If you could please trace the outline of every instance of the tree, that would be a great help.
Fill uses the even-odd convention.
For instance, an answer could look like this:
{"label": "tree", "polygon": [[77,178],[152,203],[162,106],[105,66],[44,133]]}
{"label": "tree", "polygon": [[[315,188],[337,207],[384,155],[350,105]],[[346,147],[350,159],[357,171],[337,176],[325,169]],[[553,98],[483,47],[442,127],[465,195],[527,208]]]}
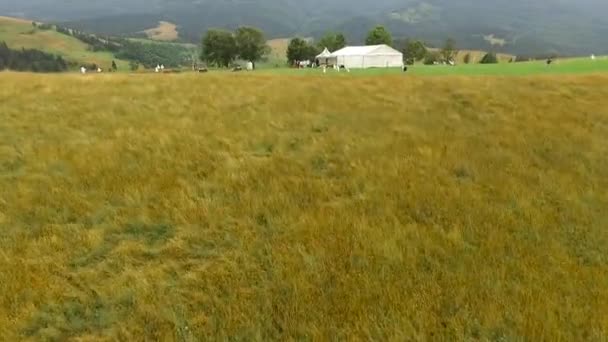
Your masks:
{"label": "tree", "polygon": [[307,46],[305,50],[304,59],[305,60],[307,60],[314,61],[317,55],[321,52],[316,46],[311,44],[307,44]]}
{"label": "tree", "polygon": [[201,59],[212,65],[215,65],[219,67],[229,67],[231,63],[235,60],[238,54],[236,39],[232,33],[224,30],[213,29],[208,31],[202,41],[202,50]]}
{"label": "tree", "polygon": [[335,35],[335,42],[334,49],[338,50],[343,48],[346,47],[347,43],[346,37],[341,33],[339,33]]}
{"label": "tree", "polygon": [[381,44],[392,45],[392,38],[391,34],[385,27],[378,25],[369,32],[365,42],[367,46],[368,45],[377,45]]}
{"label": "tree", "polygon": [[471,61],[471,55],[472,54],[468,53],[464,56],[463,61],[465,64],[469,64]]}
{"label": "tree", "polygon": [[458,52],[455,42],[453,39],[450,38],[446,40],[446,41],[443,48],[442,48],[440,53],[443,61],[446,62],[454,61],[456,56]]}
{"label": "tree", "polygon": [[235,37],[238,55],[241,59],[252,62],[255,69],[255,62],[263,58],[270,50],[269,46],[266,44],[266,40],[262,31],[252,27],[240,27],[236,30]]}
{"label": "tree", "polygon": [[11,51],[8,47],[5,42],[1,41],[0,42],[0,70],[3,70],[9,67],[11,56]]}
{"label": "tree", "polygon": [[427,54],[427,50],[424,44],[420,41],[407,39],[404,43],[404,46],[402,50],[403,55],[405,64],[411,65],[418,61],[423,60]]}
{"label": "tree", "polygon": [[480,62],[480,64],[494,64],[498,63],[498,60],[496,54],[492,52],[489,52],[485,55],[484,55]]}
{"label": "tree", "polygon": [[330,32],[325,34],[325,36],[318,42],[317,47],[322,51],[325,47],[331,51],[336,51],[346,46],[346,40],[345,36],[341,33],[334,33]]}
{"label": "tree", "polygon": [[137,71],[139,68],[139,63],[135,61],[130,61],[129,64],[131,71]]}
{"label": "tree", "polygon": [[113,71],[117,71],[118,67],[117,69],[117,65],[115,61],[113,60],[112,59],[111,70]]}
{"label": "tree", "polygon": [[424,64],[427,65],[432,65],[439,61],[440,60],[440,56],[439,53],[435,52],[428,52],[424,59]]}
{"label": "tree", "polygon": [[295,38],[290,41],[288,46],[286,56],[289,63],[296,61],[300,61],[305,59],[308,54],[309,47],[306,41],[300,38]]}

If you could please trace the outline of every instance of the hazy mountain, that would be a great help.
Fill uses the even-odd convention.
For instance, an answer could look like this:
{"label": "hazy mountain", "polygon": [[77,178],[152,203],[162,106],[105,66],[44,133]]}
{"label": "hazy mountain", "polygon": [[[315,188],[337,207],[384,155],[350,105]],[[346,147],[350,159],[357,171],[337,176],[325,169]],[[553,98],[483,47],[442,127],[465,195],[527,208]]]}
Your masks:
{"label": "hazy mountain", "polygon": [[311,0],[305,1],[279,0],[103,0],[94,2],[70,0],[0,0],[0,13],[68,23],[80,29],[109,34],[131,34],[154,26],[160,19],[177,23],[182,40],[198,41],[203,31],[211,27],[231,28],[244,24],[257,26],[265,30],[270,37],[283,37],[297,34],[318,36],[328,30],[342,30],[352,43],[361,41],[366,31],[376,24],[383,24],[389,27],[395,36],[409,36],[423,39],[432,44],[439,44],[447,37],[454,37],[461,47],[531,54],[553,52],[567,54],[608,53],[608,20],[604,14],[608,12],[608,0],[424,0],[364,0]]}

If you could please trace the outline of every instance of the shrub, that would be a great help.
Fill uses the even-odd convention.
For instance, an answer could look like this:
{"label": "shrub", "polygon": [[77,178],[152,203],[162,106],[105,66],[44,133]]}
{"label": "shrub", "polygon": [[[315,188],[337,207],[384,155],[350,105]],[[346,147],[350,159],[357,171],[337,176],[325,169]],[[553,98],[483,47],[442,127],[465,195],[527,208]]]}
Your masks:
{"label": "shrub", "polygon": [[424,64],[427,65],[432,65],[439,61],[440,59],[440,57],[438,53],[436,52],[428,52],[424,59]]}
{"label": "shrub", "polygon": [[483,57],[480,62],[480,64],[494,64],[498,63],[498,59],[495,53],[491,52],[490,52],[483,56]]}

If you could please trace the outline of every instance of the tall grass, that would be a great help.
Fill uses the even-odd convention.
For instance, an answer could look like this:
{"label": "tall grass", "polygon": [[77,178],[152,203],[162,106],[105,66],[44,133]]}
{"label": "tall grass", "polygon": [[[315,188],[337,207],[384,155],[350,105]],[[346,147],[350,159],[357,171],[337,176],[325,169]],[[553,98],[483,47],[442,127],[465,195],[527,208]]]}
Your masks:
{"label": "tall grass", "polygon": [[608,336],[608,91],[606,76],[517,78],[405,78],[399,76],[348,78],[231,75],[76,75],[42,76],[4,73],[0,75],[0,340],[165,340],[169,341],[242,340],[514,340],[547,341],[605,340]]}

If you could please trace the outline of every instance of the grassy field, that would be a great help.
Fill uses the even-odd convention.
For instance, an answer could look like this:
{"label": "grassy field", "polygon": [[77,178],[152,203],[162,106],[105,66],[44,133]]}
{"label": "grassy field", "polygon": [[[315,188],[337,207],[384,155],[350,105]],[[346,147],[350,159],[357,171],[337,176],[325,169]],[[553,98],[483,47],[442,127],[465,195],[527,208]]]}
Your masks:
{"label": "grassy field", "polygon": [[608,337],[608,96],[608,75],[516,77],[376,77],[336,78],[238,74],[174,75],[40,75],[1,73],[0,78],[0,341],[72,341],[336,340],[384,340],[605,341]]}
{"label": "grassy field", "polygon": [[[491,76],[523,76],[544,75],[579,74],[608,73],[608,57],[601,57],[593,61],[589,58],[577,58],[557,60],[554,64],[548,66],[545,61],[539,61],[516,63],[482,64],[460,64],[454,67],[443,65],[432,66],[420,65],[408,66],[408,70],[406,75],[437,76],[457,75],[458,76],[476,76],[480,75]],[[350,73],[328,70],[326,75],[345,76],[353,75],[362,76],[395,75],[404,73],[398,68],[376,68],[374,69],[352,69]],[[323,75],[321,69],[304,69],[276,68],[269,67],[261,71],[274,74],[295,75],[307,75],[312,74],[319,75]]]}
{"label": "grassy field", "polygon": [[94,52],[87,49],[88,45],[75,38],[59,33],[54,30],[45,30],[35,29],[32,25],[30,21],[6,17],[0,17],[0,41],[5,41],[10,48],[15,49],[27,48],[38,49],[47,52],[63,56],[66,60],[81,63],[95,63],[109,69],[112,60],[116,60],[119,65],[128,70],[128,62],[123,61],[116,59],[110,52]]}

